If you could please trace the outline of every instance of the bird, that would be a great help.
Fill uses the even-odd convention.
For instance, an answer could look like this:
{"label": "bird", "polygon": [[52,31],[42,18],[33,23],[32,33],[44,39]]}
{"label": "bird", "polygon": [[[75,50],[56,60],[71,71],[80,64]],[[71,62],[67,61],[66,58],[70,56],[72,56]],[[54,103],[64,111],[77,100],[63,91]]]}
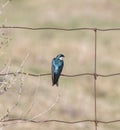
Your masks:
{"label": "bird", "polygon": [[51,67],[52,75],[52,86],[56,85],[58,88],[58,81],[60,76],[63,69],[64,63],[63,58],[66,57],[62,54],[58,54],[55,58],[53,58]]}

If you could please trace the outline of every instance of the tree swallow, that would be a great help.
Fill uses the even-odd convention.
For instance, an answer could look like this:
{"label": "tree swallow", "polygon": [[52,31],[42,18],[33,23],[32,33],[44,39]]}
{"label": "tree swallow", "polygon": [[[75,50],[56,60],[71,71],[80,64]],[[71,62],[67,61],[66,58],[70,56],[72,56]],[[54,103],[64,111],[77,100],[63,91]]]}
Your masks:
{"label": "tree swallow", "polygon": [[64,64],[63,57],[65,56],[62,54],[57,55],[54,59],[53,57],[52,64],[52,68],[51,66],[52,74],[52,86],[56,85],[57,87],[58,85],[58,80],[62,71]]}

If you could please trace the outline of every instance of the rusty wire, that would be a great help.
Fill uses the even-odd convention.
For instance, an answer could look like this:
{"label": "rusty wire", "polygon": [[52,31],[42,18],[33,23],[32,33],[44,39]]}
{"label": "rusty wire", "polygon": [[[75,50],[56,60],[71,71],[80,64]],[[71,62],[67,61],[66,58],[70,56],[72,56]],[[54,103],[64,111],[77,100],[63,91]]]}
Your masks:
{"label": "rusty wire", "polygon": [[55,119],[51,120],[33,120],[18,118],[13,118],[11,119],[2,120],[0,121],[1,123],[10,122],[14,122],[18,121],[22,123],[26,122],[31,123],[49,123],[53,122],[67,124],[72,124],[83,123],[87,123],[92,122],[93,123],[97,121],[97,123],[105,124],[118,123],[120,122],[119,118],[118,120],[117,120],[101,121],[103,120],[94,120],[90,119],[86,120],[81,120],[71,121],[59,120]]}
{"label": "rusty wire", "polygon": [[117,31],[118,30],[119,32],[120,28],[119,27],[117,28],[108,28],[104,29],[91,27],[85,27],[71,28],[65,28],[51,27],[33,27],[19,26],[8,26],[2,25],[1,27],[0,25],[0,29],[14,29],[29,30],[39,30],[37,31],[44,30],[51,30],[66,31],[77,31],[84,30],[99,31]]}
{"label": "rusty wire", "polygon": [[[85,76],[92,76],[98,78],[99,77],[103,77],[103,78],[115,76],[120,76],[120,73],[105,74],[92,73],[81,73],[77,74],[71,74],[73,75],[69,74],[61,74],[61,76],[71,78]],[[11,75],[15,76],[20,75],[24,75],[36,77],[39,77],[48,76],[52,74],[50,73],[37,74],[25,72],[19,72],[21,71],[17,72],[12,72],[4,73],[0,73],[0,76]]]}

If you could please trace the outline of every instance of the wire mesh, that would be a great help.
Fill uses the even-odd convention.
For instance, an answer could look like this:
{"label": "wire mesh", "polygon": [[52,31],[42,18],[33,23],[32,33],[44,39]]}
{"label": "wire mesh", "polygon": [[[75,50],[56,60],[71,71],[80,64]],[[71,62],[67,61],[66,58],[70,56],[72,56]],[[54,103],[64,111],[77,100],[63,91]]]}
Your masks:
{"label": "wire mesh", "polygon": [[[18,121],[22,123],[23,122],[40,123],[48,123],[53,122],[60,123],[73,124],[87,122],[91,122],[95,124],[95,130],[99,129],[98,128],[98,124],[102,123],[104,124],[108,124],[113,123],[120,122],[120,120],[112,120],[106,121],[98,120],[97,117],[97,78],[100,77],[107,78],[113,76],[120,76],[120,75],[119,71],[118,73],[106,74],[101,74],[97,73],[97,60],[100,60],[98,59],[97,58],[97,32],[100,31],[120,31],[120,28],[108,28],[104,29],[98,28],[56,28],[52,27],[42,28],[25,27],[19,26],[6,26],[4,25],[0,27],[0,29],[16,29],[36,31],[49,30],[67,31],[79,31],[84,30],[89,31],[87,30],[93,31],[94,35],[94,67],[94,72],[92,73],[80,73],[72,75],[65,74],[61,74],[61,76],[64,76],[70,78],[82,76],[92,76],[93,78],[94,86],[93,84],[94,94],[94,119],[92,120],[81,120],[73,121],[57,120],[41,120],[37,121],[33,119],[24,119],[20,118],[8,119],[1,120],[0,122],[4,122],[5,123]],[[30,73],[19,71],[15,72],[0,73],[0,76],[13,75],[13,76],[20,75],[24,75],[36,77],[45,76],[51,75],[51,73],[37,74]]]}

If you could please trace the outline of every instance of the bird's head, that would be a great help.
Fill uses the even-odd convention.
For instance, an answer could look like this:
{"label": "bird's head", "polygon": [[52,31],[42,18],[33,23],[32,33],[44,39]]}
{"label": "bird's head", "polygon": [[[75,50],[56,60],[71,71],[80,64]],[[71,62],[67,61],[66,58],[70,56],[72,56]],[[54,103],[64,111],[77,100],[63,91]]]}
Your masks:
{"label": "bird's head", "polygon": [[59,59],[59,60],[63,60],[64,56],[65,57],[63,54],[59,54],[55,57]]}

